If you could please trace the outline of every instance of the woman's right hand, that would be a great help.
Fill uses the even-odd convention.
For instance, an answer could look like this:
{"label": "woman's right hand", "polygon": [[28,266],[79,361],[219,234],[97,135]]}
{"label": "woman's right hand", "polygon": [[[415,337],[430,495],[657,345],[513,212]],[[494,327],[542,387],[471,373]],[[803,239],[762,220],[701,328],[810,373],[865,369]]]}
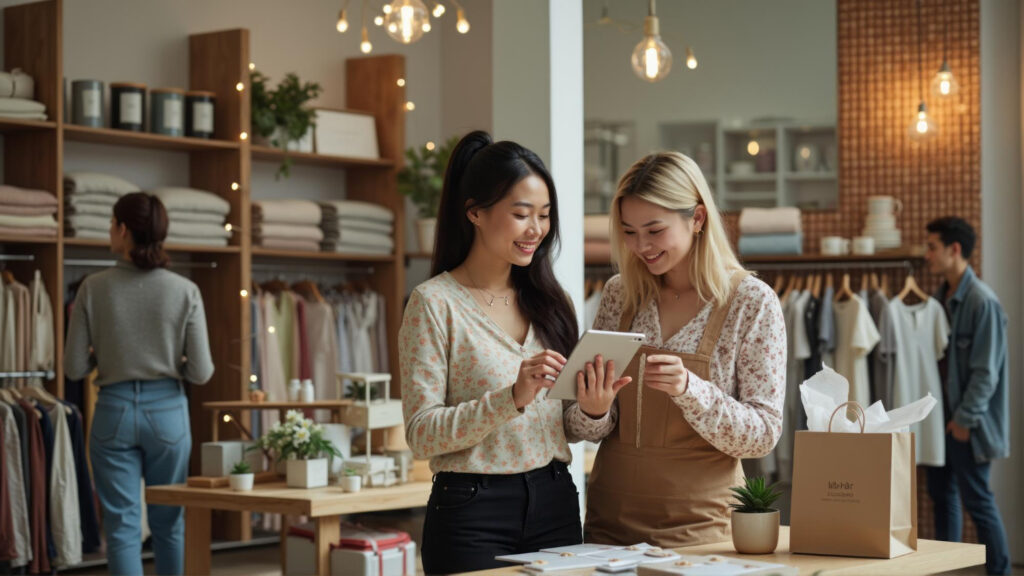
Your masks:
{"label": "woman's right hand", "polygon": [[606,363],[601,355],[597,355],[594,361],[586,364],[585,371],[577,372],[577,401],[582,411],[592,418],[597,419],[602,418],[609,410],[619,390],[631,382],[631,377],[616,378],[614,361],[610,360]]}
{"label": "woman's right hand", "polygon": [[521,410],[533,401],[541,389],[548,389],[553,387],[557,378],[567,361],[560,353],[552,350],[546,350],[535,356],[522,361],[517,379],[513,387],[513,398],[517,409]]}

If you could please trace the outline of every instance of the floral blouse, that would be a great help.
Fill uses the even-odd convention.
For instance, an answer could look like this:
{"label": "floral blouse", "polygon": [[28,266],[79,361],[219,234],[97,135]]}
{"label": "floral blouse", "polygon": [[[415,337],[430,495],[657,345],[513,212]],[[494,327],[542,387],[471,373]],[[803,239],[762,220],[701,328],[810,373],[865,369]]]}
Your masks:
{"label": "floral blouse", "polygon": [[[720,337],[712,355],[709,381],[690,372],[687,391],[673,400],[693,429],[718,450],[737,458],[757,458],[770,453],[780,437],[786,380],[787,342],[783,313],[777,296],[769,286],[751,275],[741,282],[732,298]],[[677,333],[663,341],[656,302],[651,301],[635,316],[630,330],[647,335],[645,344],[679,353],[695,353],[709,320],[712,307],[709,303]],[[565,411],[566,432],[572,442],[578,439],[598,441],[614,431],[618,414],[618,401],[602,419],[593,419],[583,413],[574,402]],[[598,330],[618,330],[624,302],[621,277],[615,276],[605,284],[599,311],[593,327]]]}
{"label": "floral blouse", "polygon": [[546,466],[552,459],[569,463],[571,457],[564,430],[562,401],[545,398],[543,390],[536,400],[520,411],[515,408],[512,391],[522,361],[543,351],[545,347],[535,336],[532,325],[523,345],[516,341],[485,313],[469,292],[447,272],[417,286],[410,296],[399,335],[402,398],[407,441],[417,459],[429,458],[432,471],[509,474],[523,472]]}

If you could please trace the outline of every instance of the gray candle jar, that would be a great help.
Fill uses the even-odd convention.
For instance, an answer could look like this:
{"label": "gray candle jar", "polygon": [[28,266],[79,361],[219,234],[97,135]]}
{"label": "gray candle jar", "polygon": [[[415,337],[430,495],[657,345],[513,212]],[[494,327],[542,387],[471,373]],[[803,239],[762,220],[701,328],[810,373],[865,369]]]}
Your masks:
{"label": "gray candle jar", "polygon": [[72,84],[72,124],[101,128],[104,127],[104,86],[102,82],[95,80],[74,80]]}
{"label": "gray candle jar", "polygon": [[209,139],[214,137],[214,119],[215,93],[206,91],[188,91],[186,95],[186,136]]}
{"label": "gray candle jar", "polygon": [[151,89],[150,110],[151,114],[150,127],[151,132],[165,135],[179,137],[184,135],[184,90],[172,88]]}
{"label": "gray candle jar", "polygon": [[146,85],[130,83],[110,83],[110,92],[111,128],[133,131],[144,131],[146,101],[145,101]]}

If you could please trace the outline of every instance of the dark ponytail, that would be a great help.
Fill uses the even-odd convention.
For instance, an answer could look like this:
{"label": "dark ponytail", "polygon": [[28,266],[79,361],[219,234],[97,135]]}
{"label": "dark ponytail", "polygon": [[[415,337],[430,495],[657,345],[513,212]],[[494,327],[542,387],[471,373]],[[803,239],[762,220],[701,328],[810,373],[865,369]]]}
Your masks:
{"label": "dark ponytail", "polygon": [[534,327],[535,332],[546,347],[568,356],[578,339],[578,327],[571,303],[555,277],[551,262],[552,252],[559,243],[559,222],[557,196],[554,183],[544,164],[536,154],[514,142],[504,141],[494,143],[487,132],[475,131],[462,138],[453,151],[446,170],[438,214],[437,231],[432,269],[433,276],[455,269],[467,258],[475,236],[475,228],[468,219],[467,210],[472,207],[488,209],[502,200],[514,185],[530,175],[536,175],[546,183],[550,197],[550,231],[538,247],[528,267],[512,266],[511,278],[516,291],[519,309]]}
{"label": "dark ponytail", "polygon": [[170,260],[163,248],[163,242],[166,238],[168,230],[168,217],[164,206],[158,197],[142,192],[126,194],[118,200],[113,209],[115,221],[126,226],[132,237],[134,246],[130,253],[130,257],[135,266],[144,270],[166,267]]}

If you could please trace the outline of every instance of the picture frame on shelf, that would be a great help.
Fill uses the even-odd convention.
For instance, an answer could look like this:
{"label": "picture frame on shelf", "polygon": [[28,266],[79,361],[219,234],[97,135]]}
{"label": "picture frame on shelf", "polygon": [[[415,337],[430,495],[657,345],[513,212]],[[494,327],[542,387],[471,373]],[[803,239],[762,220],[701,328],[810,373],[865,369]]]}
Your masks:
{"label": "picture frame on shelf", "polygon": [[372,114],[361,112],[341,109],[315,108],[314,150],[317,154],[377,160],[380,156],[375,118]]}

